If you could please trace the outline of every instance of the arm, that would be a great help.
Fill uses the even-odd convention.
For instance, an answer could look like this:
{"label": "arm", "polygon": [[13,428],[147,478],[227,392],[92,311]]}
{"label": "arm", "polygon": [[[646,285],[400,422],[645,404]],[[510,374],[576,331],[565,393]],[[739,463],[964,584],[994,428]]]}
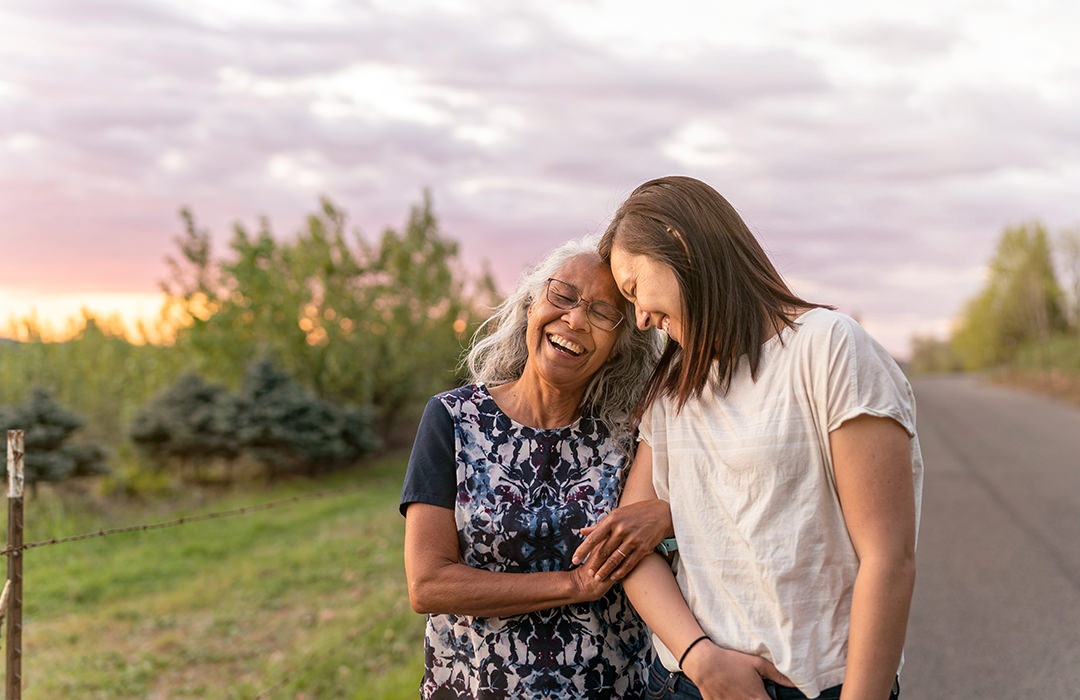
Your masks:
{"label": "arm", "polygon": [[[651,449],[647,443],[640,441],[636,456],[625,483],[619,506],[594,525],[580,529],[586,536],[573,555],[574,564],[589,560],[586,565],[590,572],[603,579],[623,580],[664,538],[674,536],[669,504],[656,496],[651,481]],[[644,451],[647,457],[640,457]]]}
{"label": "arm", "polygon": [[[695,644],[688,654],[683,654],[691,644],[705,633],[685,601],[668,563],[658,554],[653,553],[646,556],[623,582],[624,589],[635,609],[650,628],[675,655],[683,656],[682,671],[696,684],[705,699],[736,698],[740,699],[769,700],[761,680],[764,676],[787,685],[792,684],[766,659],[722,648],[709,640]],[[652,483],[652,448],[643,442],[639,447],[631,474],[623,494],[623,502],[630,503],[657,498]]]}
{"label": "arm", "polygon": [[883,700],[888,697],[901,657],[915,577],[915,508],[911,472],[909,435],[899,424],[890,419],[864,415],[845,422],[830,434],[837,488],[846,524],[859,561],[852,599],[847,664],[842,693],[843,700],[862,699]]}
{"label": "arm", "polygon": [[507,616],[597,599],[609,589],[614,580],[599,581],[582,567],[563,572],[513,573],[494,572],[473,568],[461,563],[454,513],[451,509],[419,502],[408,505],[406,516],[404,562],[411,606],[417,613],[449,613],[479,616]]}

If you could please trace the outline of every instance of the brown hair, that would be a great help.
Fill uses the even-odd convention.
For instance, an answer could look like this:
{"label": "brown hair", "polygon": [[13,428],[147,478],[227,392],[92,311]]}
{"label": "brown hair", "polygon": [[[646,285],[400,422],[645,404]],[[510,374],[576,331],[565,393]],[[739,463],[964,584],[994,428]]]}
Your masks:
{"label": "brown hair", "polygon": [[671,267],[678,282],[683,304],[681,345],[669,342],[642,395],[637,412],[662,395],[673,397],[679,410],[690,398],[700,396],[715,366],[721,389],[725,391],[741,354],[748,357],[752,376],[756,376],[762,345],[770,333],[782,324],[792,327],[791,310],[823,305],[806,302],[791,291],[739,214],[725,198],[703,181],[681,175],[653,179],[637,187],[616,212],[600,241],[599,252],[608,263],[615,244],[631,255],[643,255]]}

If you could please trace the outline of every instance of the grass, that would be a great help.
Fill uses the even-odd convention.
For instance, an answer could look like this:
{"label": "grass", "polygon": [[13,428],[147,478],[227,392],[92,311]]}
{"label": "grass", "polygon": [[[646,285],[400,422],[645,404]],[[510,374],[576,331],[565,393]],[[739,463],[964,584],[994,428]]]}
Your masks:
{"label": "grass", "polygon": [[306,700],[415,698],[422,667],[423,618],[408,607],[402,561],[403,521],[396,508],[406,457],[396,454],[352,474],[211,496],[189,494],[168,503],[116,503],[64,492],[44,492],[25,503],[25,542],[30,542],[270,503],[281,505],[238,515],[32,548],[24,553],[23,699],[38,700],[106,698],[110,700],[208,698]]}

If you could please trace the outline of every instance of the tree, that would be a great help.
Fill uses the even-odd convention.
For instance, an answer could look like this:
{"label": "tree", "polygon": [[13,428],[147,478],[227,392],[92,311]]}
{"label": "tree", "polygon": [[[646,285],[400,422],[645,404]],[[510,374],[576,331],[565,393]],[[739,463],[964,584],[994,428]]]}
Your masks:
{"label": "tree", "polygon": [[[457,243],[442,235],[432,208],[430,193],[425,192],[422,203],[412,208],[402,233],[389,228],[383,234],[374,263],[374,284],[368,289],[374,313],[369,322],[369,337],[378,371],[373,377],[372,402],[378,407],[381,429],[389,431],[401,415],[436,391],[453,386],[459,379],[453,372],[456,358],[461,354],[465,329],[478,314],[474,314],[475,304],[466,293],[466,281],[454,272],[459,268]],[[478,290],[492,292],[493,286],[489,276],[478,283]]]}
{"label": "tree", "polygon": [[380,443],[371,429],[370,415],[355,409],[342,409],[310,392],[269,359],[264,358],[252,363],[244,379],[238,399],[238,439],[245,452],[264,465],[272,477],[301,472],[309,474],[334,468],[354,461],[374,451]]}
{"label": "tree", "polygon": [[224,385],[207,383],[200,375],[188,372],[184,374],[177,382],[156,396],[136,414],[129,429],[129,436],[136,447],[151,457],[168,462],[175,462],[198,478],[201,472],[200,465],[220,459],[230,468],[240,453],[237,431],[237,408],[235,399]]}
{"label": "tree", "polygon": [[[7,430],[20,429],[25,430],[24,443],[26,453],[24,463],[25,470],[24,481],[32,487],[41,482],[57,482],[71,478],[109,473],[105,450],[95,443],[69,443],[72,434],[83,426],[83,420],[60,405],[46,389],[34,388],[21,406],[0,408],[0,424],[6,437]],[[6,476],[7,471],[6,462],[0,470]]]}
{"label": "tree", "polygon": [[1036,222],[1006,229],[1000,240],[994,257],[989,266],[989,275],[985,287],[966,305],[960,324],[952,339],[957,356],[968,369],[980,369],[1010,361],[1024,343],[1043,341],[1066,327],[1061,290],[1055,275],[1046,231],[1042,224]]}
{"label": "tree", "polygon": [[371,407],[382,430],[394,425],[405,411],[417,409],[430,394],[458,383],[453,371],[469,329],[479,323],[481,306],[492,306],[494,293],[489,274],[471,285],[457,259],[457,244],[441,234],[427,191],[420,205],[413,207],[401,232],[387,228],[376,246],[348,230],[346,215],[326,199],[293,241],[278,241],[264,219],[255,233],[237,224],[226,260],[212,262],[208,235],[185,213],[186,234],[178,240],[182,255],[172,262],[171,279],[163,285],[173,299],[172,310],[182,321],[177,346],[192,352],[201,373],[235,387],[251,357],[273,356],[292,377],[316,394],[340,404]]}
{"label": "tree", "polygon": [[1057,250],[1063,277],[1063,282],[1066,292],[1066,304],[1068,321],[1075,332],[1080,333],[1080,226],[1060,232],[1057,242]]}

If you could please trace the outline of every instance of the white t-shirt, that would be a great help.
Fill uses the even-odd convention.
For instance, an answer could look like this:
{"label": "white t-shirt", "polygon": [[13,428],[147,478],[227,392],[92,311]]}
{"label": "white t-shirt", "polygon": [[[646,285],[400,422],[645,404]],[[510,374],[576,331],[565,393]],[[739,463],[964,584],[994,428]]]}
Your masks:
{"label": "white t-shirt", "polygon": [[[721,646],[768,658],[809,697],[844,680],[852,589],[859,563],[844,522],[835,485],[829,434],[846,420],[864,414],[895,419],[911,435],[911,471],[915,492],[916,526],[920,517],[923,465],[915,429],[915,403],[910,385],[893,358],[850,317],[827,309],[812,309],[763,346],[756,380],[752,380],[745,356],[737,365],[727,394],[716,391],[715,381],[676,415],[672,399],[656,400],[642,419],[641,435],[653,450],[653,482],[659,498],[669,501],[680,554],[676,574],[682,593],[707,635]],[[654,646],[668,670],[678,669],[674,655],[654,636]]]}

